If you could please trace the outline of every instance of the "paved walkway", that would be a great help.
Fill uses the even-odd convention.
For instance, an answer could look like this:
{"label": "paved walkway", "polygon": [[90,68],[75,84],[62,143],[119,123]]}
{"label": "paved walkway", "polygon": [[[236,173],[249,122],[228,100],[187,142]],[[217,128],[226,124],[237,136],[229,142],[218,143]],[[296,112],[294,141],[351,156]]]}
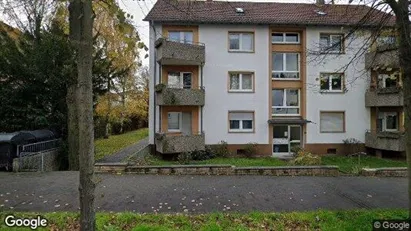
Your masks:
{"label": "paved walkway", "polygon": [[148,144],[148,137],[144,139],[143,139],[138,142],[123,149],[109,156],[107,156],[97,161],[97,163],[107,163],[122,162],[126,162],[128,157],[136,153],[147,146]]}
{"label": "paved walkway", "polygon": [[[283,177],[261,176],[189,176],[123,175],[97,174],[96,207],[98,211],[119,211],[181,213],[201,213],[217,211],[230,211],[247,212],[256,210],[265,211],[300,211],[322,209],[388,208],[407,208],[407,183],[406,178],[340,177]],[[0,210],[33,211],[78,211],[78,172],[24,173],[17,174],[1,172],[0,203]]]}

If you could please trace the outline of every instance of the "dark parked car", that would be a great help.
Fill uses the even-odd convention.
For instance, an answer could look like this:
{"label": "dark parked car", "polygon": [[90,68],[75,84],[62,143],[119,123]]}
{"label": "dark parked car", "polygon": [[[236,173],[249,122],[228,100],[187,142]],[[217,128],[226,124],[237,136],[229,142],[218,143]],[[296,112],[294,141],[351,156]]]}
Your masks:
{"label": "dark parked car", "polygon": [[[23,145],[31,144],[55,139],[58,137],[52,131],[45,129],[43,130],[26,131],[22,131],[11,133],[0,133],[0,169],[4,168],[9,171],[12,170],[13,159],[17,157],[18,153],[19,146],[21,151],[22,144]],[[45,149],[50,148],[46,145],[39,145],[36,149],[31,151],[35,152],[42,151],[41,149]]]}

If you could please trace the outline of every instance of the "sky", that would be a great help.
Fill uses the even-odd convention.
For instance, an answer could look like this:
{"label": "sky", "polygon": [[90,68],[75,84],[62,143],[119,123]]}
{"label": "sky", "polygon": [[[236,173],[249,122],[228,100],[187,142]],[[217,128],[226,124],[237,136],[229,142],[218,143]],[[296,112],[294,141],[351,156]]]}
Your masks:
{"label": "sky", "polygon": [[[140,36],[144,43],[148,46],[149,42],[149,23],[142,21],[144,17],[148,14],[149,11],[153,6],[156,0],[145,0],[141,1],[135,0],[117,0],[121,8],[125,11],[133,16],[133,23],[139,33]],[[239,2],[243,1],[252,2],[273,2],[294,3],[315,3],[315,0],[265,0],[267,1],[261,0],[234,0]],[[139,56],[143,58],[142,63],[146,65],[148,66],[149,62],[148,58],[144,59],[146,52],[142,51]],[[343,0],[339,1],[335,1],[339,3],[339,2],[343,3]],[[232,2],[233,0],[227,0]]]}

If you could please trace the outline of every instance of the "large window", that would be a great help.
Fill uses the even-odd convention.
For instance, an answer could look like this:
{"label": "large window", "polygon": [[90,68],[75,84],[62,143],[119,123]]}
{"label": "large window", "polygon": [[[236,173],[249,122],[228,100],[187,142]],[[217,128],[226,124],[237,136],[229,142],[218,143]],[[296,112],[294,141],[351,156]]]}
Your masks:
{"label": "large window", "polygon": [[344,82],[344,77],[343,73],[322,73],[320,76],[320,87],[321,91],[330,92],[343,92]]}
{"label": "large window", "polygon": [[252,92],[253,90],[253,73],[229,73],[229,92]]}
{"label": "large window", "polygon": [[345,113],[343,112],[320,112],[320,132],[325,133],[340,133],[345,132]]}
{"label": "large window", "polygon": [[244,52],[253,52],[254,50],[254,33],[246,33],[230,32],[229,35],[229,51]]}
{"label": "large window", "polygon": [[378,131],[398,131],[398,121],[399,121],[397,112],[380,112],[378,116],[378,123],[377,125]]}
{"label": "large window", "polygon": [[344,52],[343,39],[343,35],[339,34],[321,34],[320,37],[320,51],[324,53],[342,53]]}
{"label": "large window", "polygon": [[169,72],[168,75],[168,87],[171,88],[179,88],[190,89],[192,86],[192,73],[186,72]]}
{"label": "large window", "polygon": [[277,79],[299,79],[299,69],[300,71],[299,62],[299,54],[297,53],[279,53],[273,52],[272,55],[272,68],[273,66],[272,74],[272,78]]}
{"label": "large window", "polygon": [[399,78],[398,74],[390,74],[392,75],[384,74],[378,74],[378,88],[395,88],[397,87],[397,83]]}
{"label": "large window", "polygon": [[229,112],[229,132],[253,132],[254,130],[254,112]]}
{"label": "large window", "polygon": [[297,89],[275,89],[273,90],[272,91],[272,114],[275,115],[299,115],[300,113],[300,97],[299,90]]}
{"label": "large window", "polygon": [[181,132],[182,120],[182,113],[180,112],[169,112],[168,115],[168,131],[171,132]]}
{"label": "large window", "polygon": [[300,34],[295,32],[288,32],[284,33],[280,32],[275,32],[273,33],[272,34],[272,43],[277,44],[285,43],[288,44],[299,44],[300,42]]}
{"label": "large window", "polygon": [[169,31],[168,34],[168,39],[172,41],[184,43],[193,43],[194,39],[193,38],[193,32],[191,31]]}

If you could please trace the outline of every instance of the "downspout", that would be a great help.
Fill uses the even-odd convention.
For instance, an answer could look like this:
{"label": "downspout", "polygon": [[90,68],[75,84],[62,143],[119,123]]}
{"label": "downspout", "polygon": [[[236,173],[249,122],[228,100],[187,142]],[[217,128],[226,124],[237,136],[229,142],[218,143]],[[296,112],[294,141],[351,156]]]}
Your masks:
{"label": "downspout", "polygon": [[[156,116],[157,118],[156,111],[156,100],[155,87],[157,83],[156,72],[157,74],[157,60],[156,62],[157,55],[157,51],[154,43],[154,88],[153,86],[154,92],[153,91],[154,97],[153,96],[154,115],[154,123],[153,127],[154,141],[154,148],[156,144],[155,140],[156,132]],[[153,21],[150,21],[150,24],[153,29],[154,33],[154,39],[156,39],[156,35],[157,35],[155,27]],[[157,148],[153,149],[156,150],[156,149]],[[154,42],[155,44],[155,41]]]}
{"label": "downspout", "polygon": [[[201,65],[200,73],[201,81],[201,89],[204,90],[206,90],[202,87],[204,86],[203,83],[203,65]],[[203,134],[203,109],[204,105],[202,106],[201,107],[201,134]]]}

